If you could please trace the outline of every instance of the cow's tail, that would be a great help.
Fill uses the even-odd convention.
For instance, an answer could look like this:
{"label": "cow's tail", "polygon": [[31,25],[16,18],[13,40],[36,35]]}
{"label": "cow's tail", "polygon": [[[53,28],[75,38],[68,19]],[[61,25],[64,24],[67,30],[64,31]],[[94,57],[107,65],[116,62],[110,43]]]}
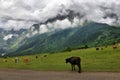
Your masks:
{"label": "cow's tail", "polygon": [[81,67],[81,60],[80,58],[80,63],[78,67],[79,67],[79,73],[81,73],[82,72]]}

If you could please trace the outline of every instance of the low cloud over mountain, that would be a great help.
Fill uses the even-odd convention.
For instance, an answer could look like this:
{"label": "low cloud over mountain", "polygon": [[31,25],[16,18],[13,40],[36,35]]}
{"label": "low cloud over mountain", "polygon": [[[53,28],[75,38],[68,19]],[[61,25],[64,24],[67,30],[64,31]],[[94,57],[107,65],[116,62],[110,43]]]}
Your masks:
{"label": "low cloud over mountain", "polygon": [[12,28],[16,29],[25,28],[30,28],[31,25],[35,24],[39,24],[41,32],[39,33],[43,33],[46,32],[50,30],[53,30],[58,28],[63,29],[70,27],[73,27],[79,24],[79,25],[84,23],[86,21],[91,21],[101,23],[106,23],[110,25],[119,25],[120,23],[120,1],[118,0],[0,0],[0,27],[7,29],[11,29]]}

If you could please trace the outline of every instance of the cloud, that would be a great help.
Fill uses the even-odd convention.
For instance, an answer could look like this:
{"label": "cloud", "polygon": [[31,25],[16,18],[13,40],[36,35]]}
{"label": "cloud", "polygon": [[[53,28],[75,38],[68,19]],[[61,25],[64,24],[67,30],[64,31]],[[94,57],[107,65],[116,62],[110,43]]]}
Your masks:
{"label": "cloud", "polygon": [[[67,19],[63,19],[65,20],[60,20],[62,21],[58,20],[55,22],[53,24],[54,27],[59,29],[65,29],[69,27],[71,27],[71,22]],[[56,26],[57,26],[58,27],[56,27]]]}
{"label": "cloud", "polygon": [[42,27],[42,32],[45,32],[49,30],[50,29],[55,28],[53,29],[59,28],[64,29],[71,26],[77,26],[77,24],[81,24],[85,22],[83,21],[92,21],[102,23],[106,23],[112,25],[119,25],[120,23],[120,1],[118,0],[80,0],[0,0],[0,27],[7,29],[15,28],[16,29],[24,28],[28,28],[33,24],[40,23]]}
{"label": "cloud", "polygon": [[4,36],[3,40],[5,40],[5,41],[13,37],[13,34],[9,34],[5,36]]}

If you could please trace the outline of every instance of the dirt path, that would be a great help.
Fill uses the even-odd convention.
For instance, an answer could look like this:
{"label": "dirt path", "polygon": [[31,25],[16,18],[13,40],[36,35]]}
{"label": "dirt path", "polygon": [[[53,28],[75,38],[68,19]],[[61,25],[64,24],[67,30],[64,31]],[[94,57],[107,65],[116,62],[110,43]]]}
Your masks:
{"label": "dirt path", "polygon": [[0,70],[0,80],[120,80],[120,73],[106,72],[83,72],[80,74],[76,72],[68,71],[69,72],[65,71],[67,72],[60,71],[62,72],[54,71],[39,71],[23,70]]}

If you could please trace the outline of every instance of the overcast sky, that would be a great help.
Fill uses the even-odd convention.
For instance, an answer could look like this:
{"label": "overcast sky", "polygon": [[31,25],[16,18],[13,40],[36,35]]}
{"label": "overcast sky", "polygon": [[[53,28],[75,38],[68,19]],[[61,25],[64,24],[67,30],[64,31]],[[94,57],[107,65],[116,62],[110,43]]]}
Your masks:
{"label": "overcast sky", "polygon": [[43,23],[49,19],[56,17],[58,14],[65,15],[67,14],[66,10],[71,10],[75,12],[75,13],[79,13],[79,14],[84,16],[80,18],[76,17],[74,19],[72,24],[67,18],[63,20],[57,20],[56,22],[48,23],[44,25],[40,25],[42,26],[41,29],[43,29],[47,31],[45,27],[47,26],[56,28],[60,27],[61,28],[65,28],[70,26],[74,26],[78,24],[82,23],[86,20],[88,21],[92,21],[102,23],[106,23],[112,25],[119,25],[120,21],[120,0],[0,0],[0,27],[7,29],[15,28],[16,29],[25,28],[29,28],[32,24],[37,23]]}

